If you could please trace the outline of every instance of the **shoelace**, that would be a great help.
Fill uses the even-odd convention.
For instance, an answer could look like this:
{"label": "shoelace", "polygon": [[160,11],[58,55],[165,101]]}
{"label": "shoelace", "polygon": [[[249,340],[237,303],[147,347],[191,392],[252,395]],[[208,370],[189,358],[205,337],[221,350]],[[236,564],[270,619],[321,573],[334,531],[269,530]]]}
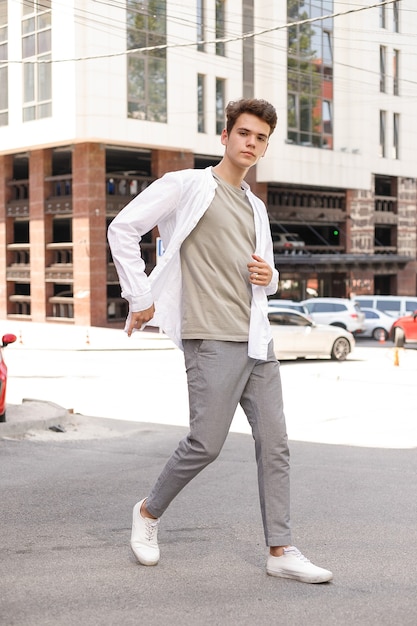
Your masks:
{"label": "shoelace", "polygon": [[296,547],[292,546],[289,548],[284,548],[284,554],[291,554],[293,555],[300,560],[306,563],[310,562],[308,558],[303,555]]}
{"label": "shoelace", "polygon": [[151,543],[155,541],[159,520],[151,521],[150,519],[146,518],[145,517],[146,539],[147,541]]}

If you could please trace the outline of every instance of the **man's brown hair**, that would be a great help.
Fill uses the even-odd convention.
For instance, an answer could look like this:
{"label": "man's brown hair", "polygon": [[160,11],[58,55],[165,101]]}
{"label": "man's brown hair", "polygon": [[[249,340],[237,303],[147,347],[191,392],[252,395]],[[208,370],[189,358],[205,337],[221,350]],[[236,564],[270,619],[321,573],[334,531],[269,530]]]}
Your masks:
{"label": "man's brown hair", "polygon": [[273,105],[262,99],[239,99],[241,100],[229,102],[225,110],[226,114],[226,129],[229,135],[238,118],[241,114],[246,113],[254,115],[266,122],[270,128],[270,136],[273,132],[277,123],[277,114]]}

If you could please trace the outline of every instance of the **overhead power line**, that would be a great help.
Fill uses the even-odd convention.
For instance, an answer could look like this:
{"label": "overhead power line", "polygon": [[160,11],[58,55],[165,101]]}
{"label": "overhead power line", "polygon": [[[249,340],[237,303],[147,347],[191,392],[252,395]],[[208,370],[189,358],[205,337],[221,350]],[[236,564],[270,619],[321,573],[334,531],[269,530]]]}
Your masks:
{"label": "overhead power line", "polygon": [[18,64],[25,63],[41,64],[44,63],[59,63],[95,60],[118,57],[126,55],[149,52],[159,50],[193,47],[200,45],[205,45],[221,43],[230,43],[255,38],[267,34],[286,29],[289,26],[300,26],[333,18],[344,16],[349,14],[362,12],[400,2],[402,0],[385,0],[382,2],[377,2],[371,5],[349,9],[348,10],[306,19],[295,21],[249,33],[242,34],[231,37],[220,38],[180,43],[171,43],[130,49],[106,54],[94,55],[64,59],[33,59],[9,60],[8,63]]}

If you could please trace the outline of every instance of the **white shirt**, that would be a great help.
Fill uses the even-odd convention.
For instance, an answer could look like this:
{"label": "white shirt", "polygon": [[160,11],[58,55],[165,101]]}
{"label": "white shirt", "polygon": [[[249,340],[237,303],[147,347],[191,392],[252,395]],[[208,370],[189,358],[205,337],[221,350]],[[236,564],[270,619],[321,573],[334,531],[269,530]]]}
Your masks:
{"label": "white shirt", "polygon": [[[182,288],[180,250],[182,243],[196,225],[213,200],[217,184],[214,179],[210,167],[202,170],[185,170],[168,173],[153,183],[130,202],[114,219],[108,228],[108,239],[122,289],[122,296],[128,301],[130,313],[144,310],[155,304],[155,315],[149,323],[162,329],[178,347],[182,349],[181,336],[181,326]],[[272,337],[267,314],[267,296],[276,293],[278,285],[278,272],[274,267],[273,248],[268,217],[264,203],[251,192],[249,186],[243,181],[243,185],[254,213],[256,248],[254,252],[266,261],[273,269],[273,278],[267,287],[252,285],[252,297],[248,347],[248,356],[255,359],[266,360],[268,345]],[[157,225],[166,250],[157,265],[148,277],[145,272],[145,265],[140,252],[141,237]]]}

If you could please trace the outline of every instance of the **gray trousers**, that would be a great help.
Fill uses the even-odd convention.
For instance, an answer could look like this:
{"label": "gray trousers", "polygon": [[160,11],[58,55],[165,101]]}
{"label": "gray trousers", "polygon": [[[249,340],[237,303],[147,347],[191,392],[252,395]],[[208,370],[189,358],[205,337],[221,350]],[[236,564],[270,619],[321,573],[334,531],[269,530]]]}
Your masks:
{"label": "gray trousers", "polygon": [[248,358],[247,343],[209,340],[184,340],[183,345],[188,384],[190,415],[190,430],[168,461],[147,499],[146,507],[154,517],[160,517],[184,486],[219,455],[225,441],[238,404],[242,406],[252,430],[256,454],[260,503],[265,536],[267,546],[290,545],[289,478],[289,453],[284,412],[279,364],[275,358],[272,341],[269,346],[267,362]]}

